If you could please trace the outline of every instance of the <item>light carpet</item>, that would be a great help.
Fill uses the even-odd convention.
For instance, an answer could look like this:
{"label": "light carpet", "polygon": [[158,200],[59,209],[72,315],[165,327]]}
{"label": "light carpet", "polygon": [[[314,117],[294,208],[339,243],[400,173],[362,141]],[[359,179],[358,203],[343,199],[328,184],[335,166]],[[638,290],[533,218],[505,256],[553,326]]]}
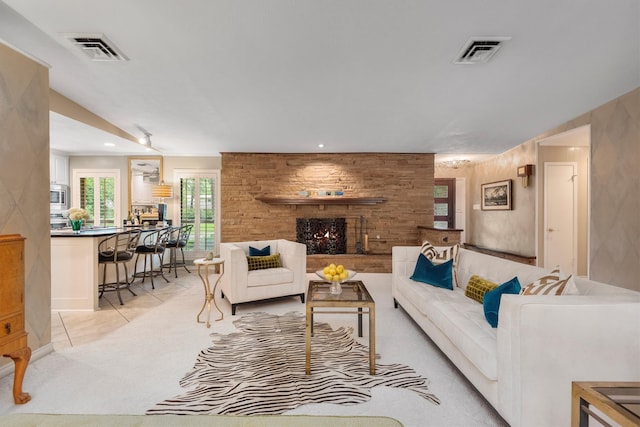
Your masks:
{"label": "light carpet", "polygon": [[181,387],[193,388],[184,394],[164,401],[149,410],[146,414],[179,415],[215,414],[254,415],[281,414],[302,405],[313,403],[356,404],[371,400],[370,388],[381,386],[407,389],[435,404],[440,404],[438,398],[428,391],[428,381],[408,366],[400,364],[376,364],[376,375],[369,375],[369,348],[353,339],[353,328],[340,327],[334,330],[328,323],[315,322],[312,343],[312,375],[305,375],[305,315],[298,312],[290,312],[281,316],[262,312],[253,312],[233,322],[239,332],[228,334],[212,334],[214,345],[200,352],[194,367],[180,382]]}

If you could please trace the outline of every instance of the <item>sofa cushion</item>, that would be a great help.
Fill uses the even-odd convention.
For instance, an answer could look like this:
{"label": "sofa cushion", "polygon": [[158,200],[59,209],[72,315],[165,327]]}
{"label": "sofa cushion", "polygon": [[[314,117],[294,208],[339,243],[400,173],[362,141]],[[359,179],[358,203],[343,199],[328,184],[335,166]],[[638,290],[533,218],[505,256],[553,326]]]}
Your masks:
{"label": "sofa cushion", "polygon": [[494,328],[496,328],[498,324],[498,315],[501,298],[503,294],[520,294],[521,287],[517,277],[515,277],[510,280],[502,284],[496,288],[486,293],[483,300],[483,305],[485,317],[488,323]]}
{"label": "sofa cushion", "polygon": [[271,249],[270,245],[268,245],[262,249],[258,249],[254,247],[250,246],[249,247],[249,256],[267,256],[271,255],[270,249]]}
{"label": "sofa cushion", "polygon": [[409,279],[452,290],[453,290],[452,271],[453,260],[450,260],[442,264],[434,265],[424,254],[420,253],[413,274]]}
{"label": "sofa cushion", "polygon": [[256,270],[275,268],[282,267],[279,253],[267,256],[247,256],[248,269],[249,271]]}
{"label": "sofa cushion", "polygon": [[279,267],[281,268],[273,268],[248,271],[247,284],[248,287],[256,287],[282,284],[287,283],[292,283],[294,280],[294,276],[293,271],[289,270],[290,269]]}
{"label": "sofa cushion", "polygon": [[497,380],[497,330],[492,328],[486,321],[481,305],[466,297],[461,289],[458,288],[451,292],[441,292],[451,294],[451,298],[434,301],[427,305],[428,317],[447,337],[459,352],[465,356],[484,376],[493,381]]}
{"label": "sofa cushion", "polygon": [[482,304],[484,299],[484,295],[489,291],[495,289],[498,285],[493,282],[483,278],[477,275],[473,275],[469,280],[465,289],[465,296],[466,296]]}
{"label": "sofa cushion", "polygon": [[523,295],[575,295],[579,293],[571,275],[565,278],[561,278],[560,266],[556,266],[550,274],[544,276],[522,288],[521,293]]}

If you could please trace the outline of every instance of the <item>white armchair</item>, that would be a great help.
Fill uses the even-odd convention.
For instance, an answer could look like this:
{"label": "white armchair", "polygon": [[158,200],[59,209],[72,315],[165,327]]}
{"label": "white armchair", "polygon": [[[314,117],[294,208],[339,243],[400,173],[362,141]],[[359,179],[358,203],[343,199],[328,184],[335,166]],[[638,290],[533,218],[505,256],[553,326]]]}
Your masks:
{"label": "white armchair", "polygon": [[[225,260],[225,272],[221,279],[222,297],[228,299],[232,308],[232,315],[235,315],[237,304],[285,296],[299,296],[302,302],[305,303],[306,281],[306,245],[282,239],[270,240],[220,243],[220,257]],[[253,270],[249,270],[247,258],[250,246],[257,249],[262,249],[269,245],[271,255],[279,253],[282,267]]]}

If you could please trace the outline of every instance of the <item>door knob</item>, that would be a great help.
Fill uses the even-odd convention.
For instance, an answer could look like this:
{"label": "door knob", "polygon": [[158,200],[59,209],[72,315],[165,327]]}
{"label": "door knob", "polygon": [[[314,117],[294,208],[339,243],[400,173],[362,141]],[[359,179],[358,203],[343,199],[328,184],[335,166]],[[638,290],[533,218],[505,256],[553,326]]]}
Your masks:
{"label": "door knob", "polygon": [[551,228],[550,229],[549,227],[548,232],[552,232],[557,231],[555,229]]}

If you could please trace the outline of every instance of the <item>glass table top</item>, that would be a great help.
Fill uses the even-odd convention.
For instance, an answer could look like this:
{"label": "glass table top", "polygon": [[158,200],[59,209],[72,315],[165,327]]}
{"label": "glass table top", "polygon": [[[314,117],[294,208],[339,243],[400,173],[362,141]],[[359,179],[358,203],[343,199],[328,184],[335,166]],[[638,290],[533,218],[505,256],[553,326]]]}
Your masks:
{"label": "glass table top", "polygon": [[342,292],[339,294],[330,294],[330,288],[331,284],[323,281],[309,281],[309,290],[306,298],[311,302],[331,301],[338,302],[360,302],[364,301],[373,302],[372,298],[362,281],[354,280],[352,281],[348,281],[341,284]]}

